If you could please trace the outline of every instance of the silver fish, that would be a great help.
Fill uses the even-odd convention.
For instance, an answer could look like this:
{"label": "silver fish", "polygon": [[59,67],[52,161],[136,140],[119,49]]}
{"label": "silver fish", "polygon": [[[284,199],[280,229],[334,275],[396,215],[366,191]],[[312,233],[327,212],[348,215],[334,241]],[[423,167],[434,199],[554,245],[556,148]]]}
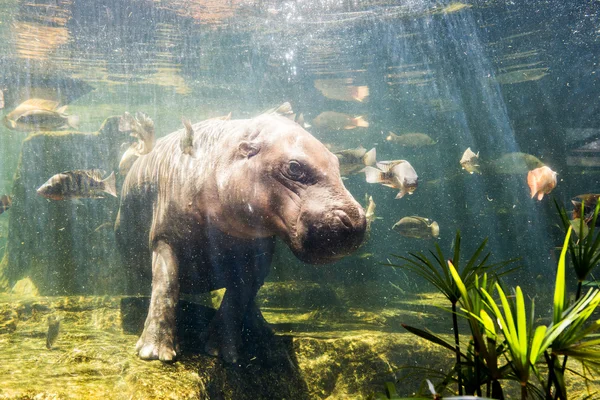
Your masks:
{"label": "silver fish", "polygon": [[330,111],[326,111],[318,115],[312,122],[315,127],[330,130],[339,130],[346,129],[344,130],[354,129],[358,127],[362,127],[366,128],[369,127],[369,123],[361,116],[354,117],[350,115],[342,113]]}
{"label": "silver fish", "polygon": [[361,146],[357,148],[339,151],[334,153],[338,158],[340,166],[340,174],[344,176],[361,172],[365,166],[372,166],[376,164],[376,149],[374,148],[368,151],[363,147]]}
{"label": "silver fish", "polygon": [[406,133],[398,135],[390,131],[386,139],[387,141],[392,142],[405,147],[412,147],[416,148],[433,145],[438,142],[434,140],[428,135],[423,133]]}
{"label": "silver fish", "polygon": [[438,223],[427,218],[416,216],[409,216],[401,219],[395,224],[393,225],[392,229],[396,231],[401,235],[406,237],[422,239],[435,238],[439,237],[439,227]]}
{"label": "silver fish", "polygon": [[116,189],[115,175],[113,171],[106,179],[102,180],[102,173],[97,170],[74,170],[60,173],[53,176],[37,190],[38,195],[53,200],[65,200],[83,198],[104,198],[106,193],[117,198]]}
{"label": "silver fish", "polygon": [[46,339],[46,348],[51,349],[57,340],[60,328],[60,318],[56,316],[48,316],[48,329]]}
{"label": "silver fish", "polygon": [[476,173],[481,173],[479,169],[480,165],[479,164],[479,153],[474,153],[469,147],[465,151],[462,156],[460,163],[463,169],[464,169],[471,174]]}
{"label": "silver fish", "polygon": [[76,129],[80,119],[74,115],[70,115],[66,114],[66,106],[58,107],[58,102],[44,99],[29,99],[21,104],[14,110],[4,117],[3,122],[6,127],[12,130],[29,131],[42,130],[46,131],[69,128],[70,127]]}
{"label": "silver fish", "polygon": [[412,194],[418,185],[418,175],[410,163],[405,160],[396,160],[392,161],[382,161],[376,163],[377,168],[368,166],[363,169],[368,183],[380,183],[386,186],[398,189],[401,191],[396,195],[396,199],[402,198],[406,194]]}

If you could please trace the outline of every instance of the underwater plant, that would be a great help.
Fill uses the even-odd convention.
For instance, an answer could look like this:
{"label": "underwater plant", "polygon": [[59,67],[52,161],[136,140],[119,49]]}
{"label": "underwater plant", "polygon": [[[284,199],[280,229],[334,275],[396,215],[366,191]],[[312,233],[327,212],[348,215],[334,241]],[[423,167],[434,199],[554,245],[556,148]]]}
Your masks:
{"label": "underwater plant", "polygon": [[[585,200],[580,203],[580,217],[570,220],[564,207],[560,206],[555,199],[555,204],[560,216],[565,230],[571,228],[576,229],[576,234],[568,243],[570,257],[578,282],[578,286],[576,294],[576,299],[580,298],[583,284],[594,267],[600,264],[600,233],[595,229],[600,207],[600,202],[597,203],[591,216],[587,219],[584,214],[585,206]],[[590,221],[588,226],[586,219]]]}
{"label": "underwater plant", "polygon": [[[535,398],[547,400],[568,400],[564,374],[567,369],[567,356],[580,361],[586,371],[600,372],[600,320],[590,322],[591,317],[600,304],[600,290],[593,288],[569,304],[565,282],[566,268],[566,254],[570,248],[573,227],[569,226],[566,233],[557,268],[554,293],[552,322],[548,325],[535,325],[534,300],[526,307],[524,293],[520,286],[515,287],[513,295],[508,295],[497,276],[490,279],[488,273],[468,275],[455,266],[453,260],[447,260],[447,272],[458,293],[455,297],[460,309],[453,312],[453,317],[462,316],[468,320],[471,336],[466,352],[428,331],[402,325],[410,332],[456,353],[458,358],[451,372],[456,372],[458,391],[463,386],[467,395],[482,395],[482,386],[486,389],[485,395],[494,399],[504,399],[503,382],[516,381],[520,385],[521,399]],[[420,257],[429,274],[433,265],[425,257]],[[450,381],[446,380],[441,387],[446,389]],[[417,263],[413,261],[411,269],[416,267]],[[474,256],[481,252],[479,247]],[[587,376],[578,374],[587,380]]]}
{"label": "underwater plant", "polygon": [[[389,263],[383,265],[407,269],[422,277],[434,286],[450,301],[452,314],[454,338],[454,347],[442,339],[428,332],[403,324],[404,328],[415,334],[455,352],[456,358],[456,369],[459,395],[463,395],[463,382],[461,369],[462,359],[467,357],[460,351],[457,304],[463,294],[451,274],[447,266],[446,259],[440,246],[436,243],[434,252],[429,250],[432,259],[421,253],[409,253],[410,257],[392,254],[392,257],[405,261],[404,265]],[[513,259],[496,263],[489,263],[490,252],[481,257],[488,242],[485,238],[467,261],[464,267],[460,269],[461,261],[461,238],[460,231],[456,231],[452,261],[460,273],[461,280],[468,289],[472,288],[480,275],[487,274],[496,278],[511,272],[517,268],[505,269],[503,268],[519,259]]]}

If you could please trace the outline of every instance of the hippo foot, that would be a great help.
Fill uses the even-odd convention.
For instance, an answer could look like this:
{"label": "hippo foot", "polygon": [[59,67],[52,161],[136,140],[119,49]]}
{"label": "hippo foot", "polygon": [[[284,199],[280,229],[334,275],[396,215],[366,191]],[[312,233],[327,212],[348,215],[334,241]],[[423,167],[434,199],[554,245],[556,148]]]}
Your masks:
{"label": "hippo foot", "polygon": [[168,334],[163,333],[159,335],[156,329],[151,329],[150,327],[146,327],[136,345],[136,352],[141,359],[148,360],[158,360],[166,362],[173,361],[177,355],[179,348],[176,342],[174,333]]}
{"label": "hippo foot", "polygon": [[205,348],[206,353],[213,356],[222,358],[226,363],[235,364],[238,362],[240,352],[238,351],[241,347],[241,335],[238,333],[227,332],[221,328],[223,326],[217,321],[213,320],[208,330]]}
{"label": "hippo foot", "polygon": [[254,305],[250,308],[246,314],[243,322],[243,326],[245,335],[251,338],[271,338],[275,336],[275,333],[273,329],[270,324],[266,321],[258,307]]}

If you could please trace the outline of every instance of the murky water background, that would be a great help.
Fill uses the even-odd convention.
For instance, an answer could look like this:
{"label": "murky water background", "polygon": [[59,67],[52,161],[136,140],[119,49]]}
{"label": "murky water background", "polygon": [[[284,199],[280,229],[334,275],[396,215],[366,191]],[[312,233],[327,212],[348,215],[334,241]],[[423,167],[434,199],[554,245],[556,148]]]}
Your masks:
{"label": "murky water background", "polygon": [[[6,105],[1,118],[26,98],[54,96],[80,117],[82,131],[97,131],[106,117],[142,110],[154,120],[159,137],[181,128],[181,116],[196,121],[233,112],[233,118],[247,118],[287,101],[309,122],[323,111],[336,111],[366,118],[370,127],[336,131],[308,129],[333,150],[377,147],[377,160],[408,159],[419,175],[419,186],[413,195],[397,200],[393,189],[366,183],[362,174],[350,176],[344,183],[361,203],[368,192],[378,205],[369,241],[354,255],[330,267],[306,267],[280,246],[270,280],[322,281],[379,288],[369,295],[384,298],[396,290],[389,282],[408,292],[431,291],[415,278],[379,265],[391,255],[431,249],[433,241],[405,238],[390,229],[403,216],[418,215],[439,222],[441,247],[449,250],[456,230],[460,230],[467,253],[487,237],[495,260],[522,257],[523,270],[512,279],[542,292],[556,265],[555,246],[560,245],[562,232],[552,198],[569,207],[570,198],[581,193],[597,193],[600,162],[594,142],[600,138],[600,59],[599,4],[592,2],[538,1],[516,2],[477,1],[461,3],[426,1],[192,1],[44,0],[36,1],[5,1],[0,4],[0,89],[5,93]],[[466,173],[458,163],[465,148],[470,147],[484,160],[493,161],[510,152],[532,153],[558,173],[558,188],[540,202],[530,199],[525,170],[512,173],[497,169],[478,176]],[[11,194],[25,132],[11,131],[0,125],[0,194]],[[367,86],[370,94],[363,102],[328,98],[318,87],[324,82],[336,86]],[[436,141],[435,145],[416,148],[398,146],[385,140],[389,133],[424,132]],[[5,249],[10,210],[0,216],[0,256]],[[96,246],[109,246],[102,236],[92,240]],[[86,246],[90,243],[73,237],[73,246]],[[50,292],[63,293],[59,286]]]}

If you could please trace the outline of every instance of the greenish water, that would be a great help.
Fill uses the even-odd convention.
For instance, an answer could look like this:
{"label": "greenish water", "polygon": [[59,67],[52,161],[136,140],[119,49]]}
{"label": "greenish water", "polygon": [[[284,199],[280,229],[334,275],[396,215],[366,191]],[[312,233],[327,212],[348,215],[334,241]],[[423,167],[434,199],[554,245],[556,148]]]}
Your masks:
{"label": "greenish water", "polygon": [[[313,126],[307,130],[334,151],[361,147],[377,149],[377,160],[408,159],[420,177],[415,193],[396,200],[397,189],[366,183],[364,174],[349,175],[343,183],[360,203],[370,194],[378,206],[368,239],[358,251],[333,265],[315,267],[301,263],[279,242],[268,282],[324,283],[338,289],[351,286],[359,299],[341,301],[326,290],[315,290],[311,299],[299,301],[300,294],[288,286],[268,304],[295,321],[296,308],[356,309],[352,315],[382,332],[404,333],[396,316],[378,322],[376,316],[387,303],[400,314],[411,309],[397,299],[429,293],[434,289],[413,275],[382,266],[394,254],[432,250],[434,239],[406,238],[391,229],[400,218],[415,215],[435,220],[440,227],[439,245],[449,253],[456,230],[462,231],[464,252],[469,253],[486,237],[495,261],[521,256],[521,270],[506,280],[507,286],[524,285],[531,297],[545,298],[552,282],[563,233],[553,199],[571,210],[570,198],[583,193],[599,193],[599,116],[600,32],[597,2],[532,1],[522,2],[487,1],[439,2],[426,0],[402,1],[152,1],[25,0],[0,2],[0,86],[7,106],[0,110],[1,119],[28,98],[47,96],[68,105],[68,113],[80,117],[80,132],[97,132],[106,118],[143,110],[154,121],[158,138],[182,128],[182,116],[195,122],[232,113],[232,119],[250,118],[287,101]],[[27,249],[2,264],[0,288],[8,293],[18,280],[30,277],[42,296],[123,295],[122,285],[114,282],[120,270],[111,230],[95,230],[115,217],[117,202],[85,200],[71,208],[29,208],[13,224],[29,226],[13,243]],[[36,188],[21,188],[15,176],[21,165],[59,165],[74,152],[80,160],[102,159],[89,146],[70,144],[37,155],[24,141],[31,132],[17,132],[0,125],[0,195]],[[513,163],[495,165],[504,155],[517,152],[531,154],[558,173],[557,187],[540,201],[530,198],[526,170]],[[362,116],[370,125],[342,131],[320,128],[312,122],[324,110]],[[429,135],[435,144],[413,148],[386,140],[390,131],[399,134],[420,132]],[[458,163],[468,146],[481,157],[482,174],[468,174]],[[0,216],[0,256],[4,255],[13,228],[10,209]],[[422,321],[439,320],[431,327],[441,334],[451,334],[448,315],[441,312]],[[0,339],[16,351],[33,336],[17,332]],[[135,335],[117,339],[122,351],[132,356]],[[347,384],[337,397],[378,387]],[[368,96],[359,101],[349,93],[368,86]],[[31,388],[11,387],[8,396],[18,396]],[[541,302],[537,311],[543,319],[552,311]],[[7,310],[22,300],[6,297],[3,301]],[[323,382],[321,398],[337,393]],[[96,310],[118,313],[112,305],[99,304]],[[351,337],[356,332],[349,323],[339,330]],[[41,335],[42,319],[27,327]],[[299,335],[303,330],[293,323],[286,333]],[[109,145],[117,147],[128,139],[125,133]],[[85,325],[100,336],[106,326]],[[68,374],[69,358],[57,360]],[[40,180],[40,184],[59,171],[48,171]],[[110,375],[123,376],[120,363]],[[69,266],[56,271],[53,263]],[[117,322],[108,331],[120,332]],[[23,162],[21,150],[31,158]]]}

